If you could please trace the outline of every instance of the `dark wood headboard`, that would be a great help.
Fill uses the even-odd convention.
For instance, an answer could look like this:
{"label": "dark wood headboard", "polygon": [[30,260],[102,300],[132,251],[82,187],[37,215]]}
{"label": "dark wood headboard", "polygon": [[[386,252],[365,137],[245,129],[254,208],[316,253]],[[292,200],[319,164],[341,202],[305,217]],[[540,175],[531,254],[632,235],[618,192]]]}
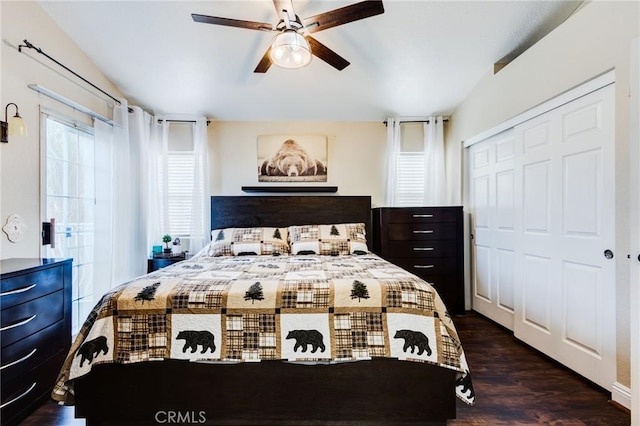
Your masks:
{"label": "dark wood headboard", "polygon": [[256,227],[261,226],[280,227],[309,224],[365,223],[368,245],[372,249],[372,229],[371,196],[306,196],[211,196],[211,230],[216,229],[234,227]]}

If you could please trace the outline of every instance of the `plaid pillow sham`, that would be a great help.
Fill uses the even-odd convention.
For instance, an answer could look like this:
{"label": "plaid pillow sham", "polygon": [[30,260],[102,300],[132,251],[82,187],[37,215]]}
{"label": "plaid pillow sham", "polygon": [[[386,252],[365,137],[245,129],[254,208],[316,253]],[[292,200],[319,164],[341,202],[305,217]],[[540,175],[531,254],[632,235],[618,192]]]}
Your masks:
{"label": "plaid pillow sham", "polygon": [[290,253],[287,228],[257,227],[255,228],[228,228],[212,230],[211,232],[212,240],[208,248],[207,254],[212,257],[221,256],[260,255],[285,255]]}
{"label": "plaid pillow sham", "polygon": [[368,252],[366,237],[365,227],[364,223],[347,223],[345,224],[311,225],[291,226],[288,228],[290,240],[291,252],[293,254],[340,255],[359,254]]}

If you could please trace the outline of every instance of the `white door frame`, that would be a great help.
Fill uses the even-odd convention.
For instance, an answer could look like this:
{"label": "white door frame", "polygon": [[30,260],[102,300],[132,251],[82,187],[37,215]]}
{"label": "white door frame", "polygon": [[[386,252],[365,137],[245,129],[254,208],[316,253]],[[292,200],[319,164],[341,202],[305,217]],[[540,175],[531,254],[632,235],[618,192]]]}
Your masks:
{"label": "white door frame", "polygon": [[630,203],[631,240],[630,255],[630,310],[631,322],[630,326],[631,396],[631,425],[640,425],[640,117],[640,38],[636,38],[631,42],[630,64],[630,88],[631,92],[630,117]]}

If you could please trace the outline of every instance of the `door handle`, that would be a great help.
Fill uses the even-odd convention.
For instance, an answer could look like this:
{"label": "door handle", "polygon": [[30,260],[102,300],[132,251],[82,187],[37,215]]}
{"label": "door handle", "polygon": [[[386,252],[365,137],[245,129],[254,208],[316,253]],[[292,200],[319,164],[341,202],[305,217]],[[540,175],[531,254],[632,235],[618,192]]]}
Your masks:
{"label": "door handle", "polygon": [[614,256],[613,252],[609,249],[606,249],[603,254],[604,254],[605,258],[610,259],[612,259]]}
{"label": "door handle", "polygon": [[50,228],[51,236],[50,247],[51,249],[55,249],[55,218],[51,218],[50,221]]}

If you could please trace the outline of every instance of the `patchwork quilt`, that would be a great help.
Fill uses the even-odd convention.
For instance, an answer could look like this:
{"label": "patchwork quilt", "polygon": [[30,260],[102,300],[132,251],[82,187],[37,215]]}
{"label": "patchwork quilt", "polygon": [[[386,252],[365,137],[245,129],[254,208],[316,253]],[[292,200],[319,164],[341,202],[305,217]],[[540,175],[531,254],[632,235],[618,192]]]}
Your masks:
{"label": "patchwork quilt", "polygon": [[319,256],[199,256],[156,271],[113,289],[102,297],[86,320],[69,353],[52,394],[53,399],[65,404],[73,404],[73,380],[88,373],[94,365],[102,363],[131,363],[169,359],[215,362],[258,362],[262,360],[283,360],[308,363],[332,363],[366,360],[378,357],[430,363],[458,371],[456,394],[465,402],[473,404],[475,397],[463,349],[452,321],[440,297],[431,284],[371,253],[363,255]]}

